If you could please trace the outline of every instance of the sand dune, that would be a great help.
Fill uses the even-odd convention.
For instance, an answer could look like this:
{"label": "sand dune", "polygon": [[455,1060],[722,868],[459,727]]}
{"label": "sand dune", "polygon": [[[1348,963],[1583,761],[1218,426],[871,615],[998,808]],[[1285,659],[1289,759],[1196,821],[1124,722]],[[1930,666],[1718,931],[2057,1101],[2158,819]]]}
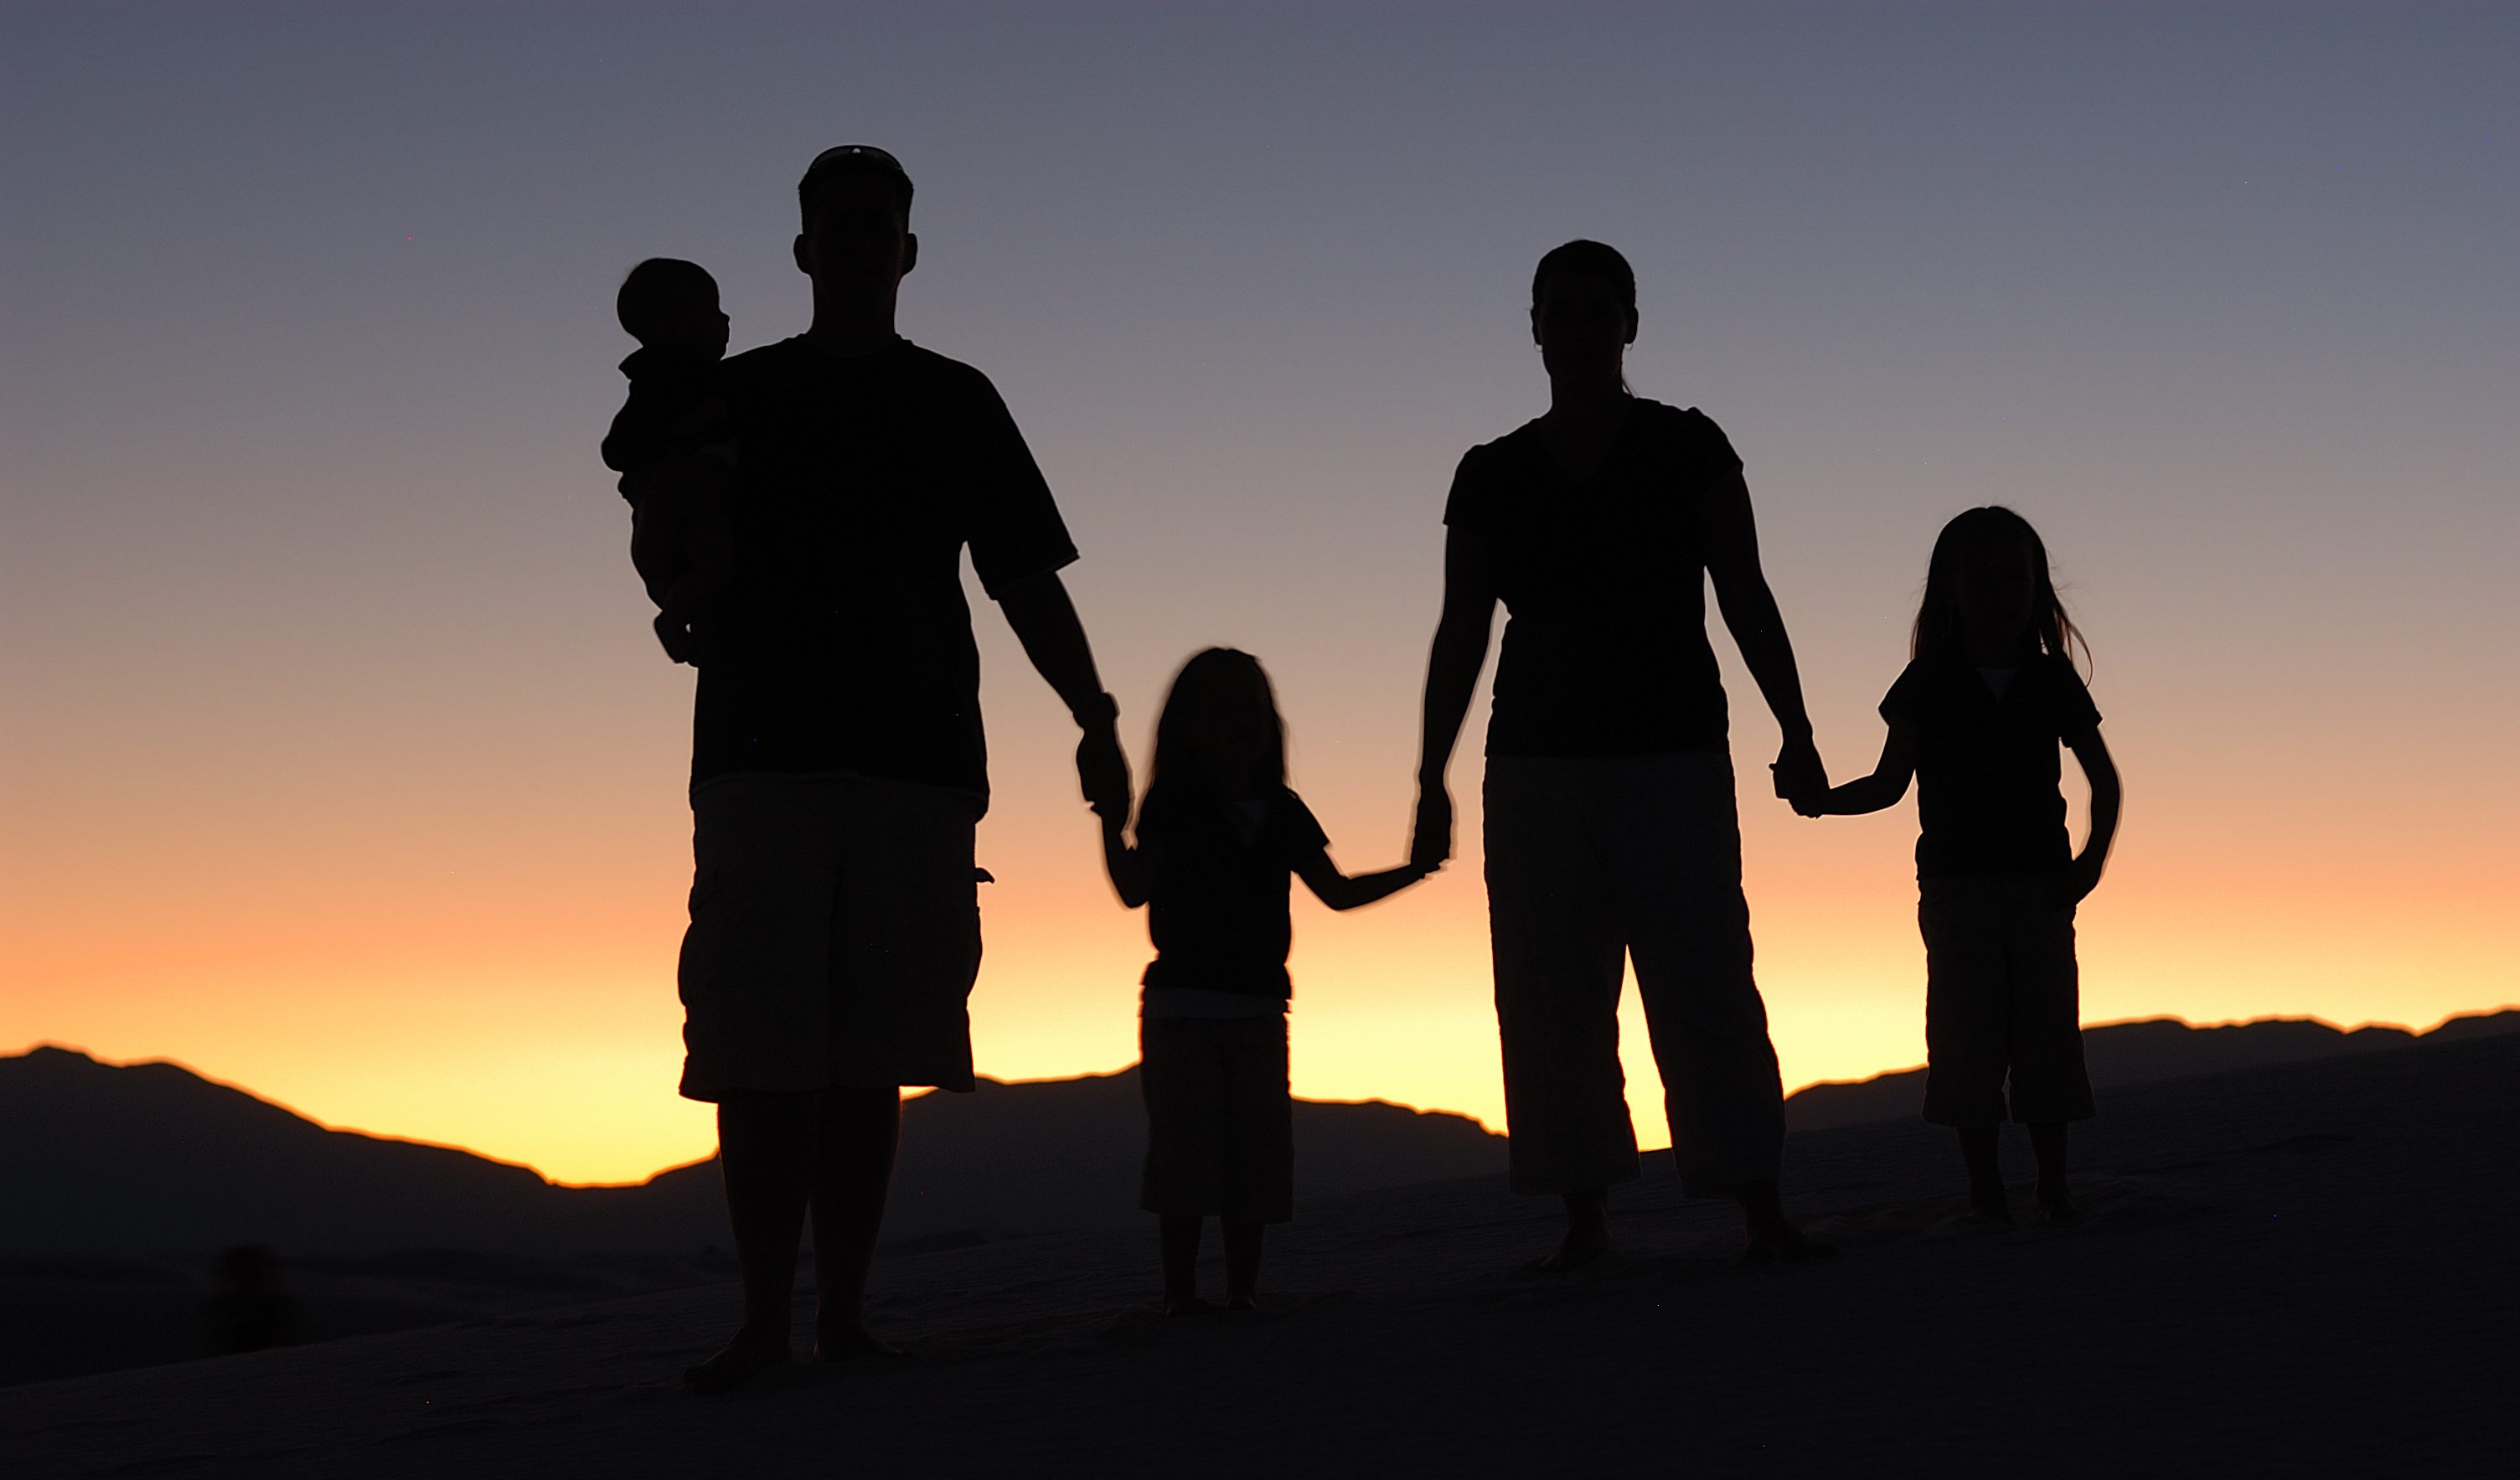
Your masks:
{"label": "sand dune", "polygon": [[1519,1473],[1576,1467],[1602,1473],[2498,1473],[2519,1431],[2511,1399],[2520,1164],[2520,1037],[2505,1036],[2190,1078],[2114,1093],[2079,1143],[2086,1222],[1987,1233],[1957,1221],[1956,1173],[1945,1138],[1910,1121],[1797,1134],[1789,1146],[1794,1211],[1843,1242],[1844,1257],[1815,1269],[1738,1266],[1722,1207],[1683,1203],[1661,1176],[1619,1194],[1616,1255],[1571,1278],[1519,1271],[1552,1233],[1548,1204],[1509,1196],[1495,1177],[1314,1201],[1272,1246],[1267,1309],[1169,1323],[1151,1313],[1151,1236],[1141,1228],[1058,1234],[879,1262],[873,1316],[916,1356],[879,1367],[805,1368],[724,1399],[688,1399],[672,1375],[723,1334],[733,1292],[701,1287],[235,1358],[0,1390],[0,1448],[15,1474],[358,1475],[563,1473]]}

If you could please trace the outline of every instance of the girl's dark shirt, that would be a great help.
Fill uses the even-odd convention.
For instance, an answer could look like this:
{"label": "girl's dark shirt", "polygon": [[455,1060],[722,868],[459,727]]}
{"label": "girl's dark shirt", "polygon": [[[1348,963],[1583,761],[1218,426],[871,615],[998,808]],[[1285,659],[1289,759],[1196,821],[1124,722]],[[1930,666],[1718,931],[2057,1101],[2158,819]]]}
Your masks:
{"label": "girl's dark shirt", "polygon": [[1498,591],[1508,609],[1487,742],[1490,755],[1606,756],[1728,749],[1728,705],[1705,628],[1703,507],[1717,481],[1737,477],[1742,465],[1720,427],[1700,412],[1637,398],[1600,468],[1588,478],[1572,478],[1550,453],[1537,421],[1464,455],[1444,514],[1447,526],[1485,537]]}
{"label": "girl's dark shirt", "polygon": [[740,462],[731,512],[738,568],[724,607],[710,618],[696,696],[693,783],[734,772],[850,773],[965,790],[986,804],[985,742],[978,702],[979,664],[960,569],[965,547],[988,595],[1071,562],[1077,556],[1049,489],[1007,408],[981,372],[899,339],[871,356],[833,356],[797,336],[728,359],[721,373]]}
{"label": "girl's dark shirt", "polygon": [[1885,720],[1914,729],[1921,830],[1915,853],[1919,878],[2054,871],[2069,865],[2072,854],[2061,788],[2060,740],[2094,730],[2101,718],[2071,664],[2060,656],[2043,653],[2019,667],[2000,699],[1976,668],[1957,659],[1928,657],[1911,662],[1879,705]]}
{"label": "girl's dark shirt", "polygon": [[1149,794],[1137,825],[1139,845],[1157,849],[1160,865],[1148,890],[1149,930],[1157,955],[1141,979],[1146,989],[1189,988],[1249,994],[1284,1001],[1292,994],[1285,964],[1291,941],[1289,901],[1291,874],[1298,864],[1325,849],[1328,841],[1316,818],[1295,793],[1281,787],[1262,793],[1260,814],[1247,836],[1229,804],[1199,794],[1159,787]]}

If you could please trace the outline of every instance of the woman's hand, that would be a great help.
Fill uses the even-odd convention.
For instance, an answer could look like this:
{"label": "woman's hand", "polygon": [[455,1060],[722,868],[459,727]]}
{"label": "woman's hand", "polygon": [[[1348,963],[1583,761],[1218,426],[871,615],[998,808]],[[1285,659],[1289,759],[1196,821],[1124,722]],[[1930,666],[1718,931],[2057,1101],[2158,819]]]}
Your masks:
{"label": "woman's hand", "polygon": [[1410,850],[1410,865],[1432,872],[1453,856],[1453,805],[1446,789],[1440,783],[1430,787],[1421,785],[1413,829]]}

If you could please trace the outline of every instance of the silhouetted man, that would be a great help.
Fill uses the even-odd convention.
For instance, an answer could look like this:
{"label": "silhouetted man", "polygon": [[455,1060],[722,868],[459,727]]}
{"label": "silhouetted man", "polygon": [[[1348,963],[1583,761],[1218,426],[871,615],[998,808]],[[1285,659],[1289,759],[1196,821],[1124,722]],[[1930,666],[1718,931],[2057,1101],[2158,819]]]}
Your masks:
{"label": "silhouetted man", "polygon": [[980,960],[972,834],[987,798],[976,656],[959,567],[964,548],[1032,660],[1085,731],[1076,758],[1087,799],[1127,813],[1128,772],[1085,635],[1058,573],[1076,554],[1043,478],[1002,401],[980,372],[913,345],[894,333],[897,288],[917,262],[909,177],[885,151],[848,145],[818,156],[802,179],[794,260],[814,286],[809,332],[730,359],[723,369],[739,466],[732,511],[736,575],[704,633],[694,728],[695,882],[680,970],[688,1054],[681,1093],[717,1103],[723,1172],[743,1284],[744,1323],[724,1350],[685,1374],[694,1391],[721,1391],[788,1359],[794,1265],[805,1210],[814,1216],[817,1361],[888,1350],[861,1325],[862,1292],[888,1193],[904,1086],[973,1087],[966,1000]]}

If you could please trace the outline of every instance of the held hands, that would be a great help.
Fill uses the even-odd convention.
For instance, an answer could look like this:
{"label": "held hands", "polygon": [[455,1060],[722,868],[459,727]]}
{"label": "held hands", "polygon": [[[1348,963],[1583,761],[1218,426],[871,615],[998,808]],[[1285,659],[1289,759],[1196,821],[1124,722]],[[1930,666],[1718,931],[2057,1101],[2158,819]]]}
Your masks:
{"label": "held hands", "polygon": [[1797,813],[1806,817],[1820,817],[1822,798],[1830,788],[1823,763],[1810,737],[1788,738],[1772,768],[1776,795],[1789,802]]}
{"label": "held hands", "polygon": [[1132,799],[1131,779],[1128,763],[1116,734],[1116,714],[1087,721],[1075,756],[1082,795],[1092,810],[1105,819],[1123,822],[1129,817]]}

